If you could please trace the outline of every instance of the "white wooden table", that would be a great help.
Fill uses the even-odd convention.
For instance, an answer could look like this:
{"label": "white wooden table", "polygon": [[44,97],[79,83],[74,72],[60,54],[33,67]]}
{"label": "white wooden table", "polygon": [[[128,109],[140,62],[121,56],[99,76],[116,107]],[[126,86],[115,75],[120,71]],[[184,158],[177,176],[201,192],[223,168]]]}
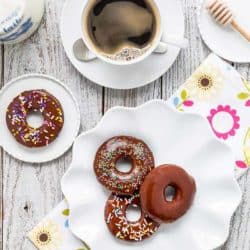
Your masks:
{"label": "white wooden table", "polygon": [[[196,18],[196,12],[199,0],[182,0],[186,21],[186,35],[190,41],[190,47],[181,53],[171,69],[162,77],[148,86],[133,90],[123,91],[112,90],[98,86],[82,77],[72,66],[66,56],[60,39],[59,26],[61,11],[64,0],[46,0],[46,12],[40,28],[36,34],[23,43],[13,46],[0,46],[0,87],[13,78],[28,73],[43,73],[51,75],[61,80],[68,85],[78,99],[81,111],[81,132],[92,128],[100,119],[106,110],[116,105],[135,106],[154,98],[167,99],[185,80],[210,52],[201,39],[198,29]],[[47,164],[27,164],[16,160],[1,151],[0,156],[0,189],[1,201],[0,205],[2,218],[0,226],[2,229],[0,238],[2,250],[30,250],[35,249],[25,236],[27,232],[47,214],[63,198],[60,186],[60,179],[68,167],[71,161],[71,150],[58,160]],[[233,250],[250,250],[250,173],[241,179],[240,184],[244,193],[242,203],[232,220],[229,239],[222,249]],[[250,64],[245,65],[234,65],[246,79],[250,80]]]}

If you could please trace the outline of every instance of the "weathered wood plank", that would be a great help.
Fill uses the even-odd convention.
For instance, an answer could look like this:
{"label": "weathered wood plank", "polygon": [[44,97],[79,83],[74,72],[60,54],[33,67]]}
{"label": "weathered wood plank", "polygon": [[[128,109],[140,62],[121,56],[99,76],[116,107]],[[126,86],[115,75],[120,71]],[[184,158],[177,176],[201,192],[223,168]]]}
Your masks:
{"label": "weathered wood plank", "polygon": [[[3,206],[2,208],[3,200],[3,191],[2,187],[3,179],[3,151],[0,147],[0,222],[1,220],[0,227],[0,247],[2,250],[3,227]],[[4,67],[3,54],[3,46],[0,45],[0,89],[2,88],[3,84],[3,71]]]}
{"label": "weathered wood plank", "polygon": [[104,96],[104,111],[114,106],[124,106],[133,107],[141,104],[149,100],[156,98],[158,99],[161,98],[161,84],[160,80],[158,80],[148,85],[147,86],[136,89],[130,90],[121,90],[105,89]]}
{"label": "weathered wood plank", "polygon": [[4,86],[3,85],[3,77],[4,63],[3,59],[4,59],[3,55],[4,49],[3,45],[0,45],[0,87]]}
{"label": "weathered wood plank", "polygon": [[[20,162],[10,157],[5,152],[3,156],[4,180],[3,185],[4,203],[3,250],[15,249],[26,250],[30,250],[34,248],[25,237],[27,232],[37,223],[55,206],[61,201],[62,197],[60,182],[61,178],[71,161],[71,152],[68,152],[65,156],[53,162],[45,164],[28,164]],[[59,31],[59,22],[63,1],[46,0],[46,13],[38,32],[28,40],[23,43],[13,46],[5,46],[5,59],[4,82],[23,74],[32,72],[49,74],[58,78],[68,85],[78,99],[80,105],[82,121],[82,131],[93,127],[100,118],[102,114],[102,88],[89,82],[85,79],[72,67],[65,54],[60,40]]]}

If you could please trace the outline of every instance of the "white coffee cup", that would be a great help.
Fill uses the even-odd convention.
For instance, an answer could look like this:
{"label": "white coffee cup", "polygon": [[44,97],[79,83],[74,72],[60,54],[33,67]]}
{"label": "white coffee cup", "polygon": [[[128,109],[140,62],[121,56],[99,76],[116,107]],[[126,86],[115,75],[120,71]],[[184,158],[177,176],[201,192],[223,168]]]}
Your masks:
{"label": "white coffee cup", "polygon": [[181,48],[187,47],[188,43],[187,39],[180,37],[176,37],[175,35],[167,34],[163,33],[163,27],[162,18],[159,10],[154,0],[146,0],[150,1],[150,5],[157,20],[157,22],[155,34],[150,44],[145,48],[140,49],[136,48],[124,48],[118,53],[114,55],[107,54],[100,50],[98,48],[91,38],[89,33],[88,22],[89,14],[92,10],[97,1],[95,0],[87,0],[83,5],[81,13],[81,24],[82,36],[81,38],[86,46],[80,46],[81,50],[82,49],[88,50],[83,52],[86,59],[82,61],[89,61],[98,58],[105,62],[116,65],[127,65],[136,63],[144,60],[153,53],[158,53],[162,54],[167,52],[169,44]]}
{"label": "white coffee cup", "polygon": [[0,0],[0,44],[12,44],[20,42],[26,39],[33,34],[38,27],[42,18],[44,11],[44,0]]}

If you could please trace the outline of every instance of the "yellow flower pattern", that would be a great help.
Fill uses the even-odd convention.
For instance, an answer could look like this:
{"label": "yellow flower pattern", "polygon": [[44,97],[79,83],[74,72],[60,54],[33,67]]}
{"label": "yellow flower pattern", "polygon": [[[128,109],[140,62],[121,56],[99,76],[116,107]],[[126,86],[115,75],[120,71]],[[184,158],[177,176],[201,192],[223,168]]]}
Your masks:
{"label": "yellow flower pattern", "polygon": [[60,231],[60,227],[54,222],[52,220],[48,220],[39,224],[34,230],[30,232],[28,236],[30,239],[38,249],[43,250],[55,250],[59,248],[61,244],[62,240],[62,235]]}
{"label": "yellow flower pattern", "polygon": [[210,62],[206,61],[196,70],[190,78],[186,81],[185,86],[190,96],[191,97],[196,99],[200,101],[208,101],[213,98],[217,96],[219,92],[223,89],[224,85],[224,79],[219,69],[211,64]]}
{"label": "yellow flower pattern", "polygon": [[[70,211],[68,207],[67,201],[66,200],[60,204],[61,212],[56,220],[52,220],[48,218],[44,220],[40,223],[27,235],[31,242],[36,246],[38,250],[60,250],[65,249],[65,233],[68,234],[69,226],[68,222]],[[72,236],[73,245],[78,245],[78,247],[74,247],[69,249],[66,247],[67,250],[91,250],[87,243],[80,240],[76,240],[76,238]]]}

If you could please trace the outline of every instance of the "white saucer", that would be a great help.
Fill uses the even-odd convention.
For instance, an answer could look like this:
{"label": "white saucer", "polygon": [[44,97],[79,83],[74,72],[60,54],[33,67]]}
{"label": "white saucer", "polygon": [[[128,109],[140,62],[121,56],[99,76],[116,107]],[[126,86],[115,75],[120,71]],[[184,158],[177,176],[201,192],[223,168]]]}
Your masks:
{"label": "white saucer", "polygon": [[[198,20],[199,24],[200,32],[204,41],[210,49],[218,55],[227,60],[234,62],[242,63],[246,63],[250,62],[250,43],[245,40],[241,35],[236,32],[229,27],[224,27],[217,24],[209,14],[205,7],[208,0],[204,0],[199,9],[198,16]],[[227,0],[231,8],[235,14],[237,21],[250,31],[250,18],[249,20],[250,0]]]}
{"label": "white saucer", "polygon": [[[120,66],[110,65],[98,59],[90,62],[80,62],[74,57],[72,49],[74,42],[81,37],[80,19],[81,13],[80,14],[82,4],[87,0],[66,0],[62,13],[61,26],[61,35],[63,44],[68,57],[72,63],[78,70],[83,75],[90,80],[103,86],[118,89],[125,89],[134,88],[145,85],[155,80],[165,73],[168,70],[175,60],[179,53],[180,49],[169,45],[169,51],[163,55],[158,55],[154,54],[150,56],[142,62],[133,65],[125,66]],[[184,33],[184,17],[180,0],[155,0],[158,5],[163,18],[164,28],[167,34],[177,35],[179,37],[183,37]]]}
{"label": "white saucer", "polygon": [[[0,92],[0,144],[8,154],[18,159],[26,162],[39,163],[50,161],[55,159],[62,155],[70,148],[76,137],[79,131],[80,125],[80,113],[78,105],[70,90],[63,84],[54,78],[44,75],[34,74],[30,74],[19,77],[13,80],[3,87],[3,88]],[[64,110],[64,125],[57,139],[46,147],[36,148],[29,148],[22,145],[17,142],[8,130],[5,119],[7,107],[12,100],[23,91],[31,90],[34,89],[45,89],[59,100]]]}

